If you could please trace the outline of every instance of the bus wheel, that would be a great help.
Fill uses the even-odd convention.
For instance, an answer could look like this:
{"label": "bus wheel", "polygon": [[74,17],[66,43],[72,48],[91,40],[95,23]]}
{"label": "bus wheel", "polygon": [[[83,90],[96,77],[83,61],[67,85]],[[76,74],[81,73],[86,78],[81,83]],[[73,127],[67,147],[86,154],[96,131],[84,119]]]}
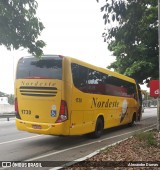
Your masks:
{"label": "bus wheel", "polygon": [[136,114],[134,113],[132,117],[132,121],[128,124],[130,127],[134,125],[136,120]]}
{"label": "bus wheel", "polygon": [[94,138],[98,138],[102,135],[104,127],[104,122],[102,117],[99,117],[97,120],[95,130],[92,134],[93,139]]}

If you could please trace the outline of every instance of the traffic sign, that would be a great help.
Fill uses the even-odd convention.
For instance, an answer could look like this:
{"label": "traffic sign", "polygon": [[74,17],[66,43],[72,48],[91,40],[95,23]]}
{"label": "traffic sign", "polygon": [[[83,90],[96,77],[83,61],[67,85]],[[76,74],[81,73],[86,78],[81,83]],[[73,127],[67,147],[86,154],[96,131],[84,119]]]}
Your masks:
{"label": "traffic sign", "polygon": [[150,96],[153,97],[159,97],[160,95],[160,87],[159,89],[160,85],[160,81],[158,80],[151,80],[150,83]]}

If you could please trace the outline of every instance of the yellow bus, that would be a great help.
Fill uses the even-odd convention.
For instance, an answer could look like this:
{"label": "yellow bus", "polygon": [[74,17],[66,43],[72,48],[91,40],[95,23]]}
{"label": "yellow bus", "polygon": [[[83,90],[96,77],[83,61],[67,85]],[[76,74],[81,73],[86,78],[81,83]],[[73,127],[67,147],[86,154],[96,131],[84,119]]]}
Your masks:
{"label": "yellow bus", "polygon": [[128,77],[106,69],[97,67],[70,57],[55,55],[44,55],[39,59],[32,57],[24,57],[19,60],[17,67],[15,85],[15,100],[16,122],[16,126],[19,130],[26,131],[33,133],[51,135],[75,135],[90,134],[94,137],[100,137],[104,129],[126,124],[131,125],[136,121],[140,120],[141,116],[139,96],[139,89],[134,79]]}

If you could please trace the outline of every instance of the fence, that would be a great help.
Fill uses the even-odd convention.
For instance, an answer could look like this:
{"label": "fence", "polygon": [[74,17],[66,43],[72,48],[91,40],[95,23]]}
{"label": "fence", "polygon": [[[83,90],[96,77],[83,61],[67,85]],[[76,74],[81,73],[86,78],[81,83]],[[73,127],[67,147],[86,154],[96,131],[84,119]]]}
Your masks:
{"label": "fence", "polygon": [[0,120],[2,118],[6,118],[8,122],[10,119],[10,118],[14,118],[15,117],[15,113],[13,112],[14,113],[1,114],[0,115]]}
{"label": "fence", "polygon": [[153,99],[151,100],[144,100],[143,102],[143,106],[146,107],[157,107],[157,99]]}

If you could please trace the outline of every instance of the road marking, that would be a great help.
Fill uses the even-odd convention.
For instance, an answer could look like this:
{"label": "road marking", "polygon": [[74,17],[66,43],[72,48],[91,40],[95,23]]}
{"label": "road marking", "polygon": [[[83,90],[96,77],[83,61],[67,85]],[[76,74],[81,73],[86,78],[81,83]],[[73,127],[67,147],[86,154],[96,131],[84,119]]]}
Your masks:
{"label": "road marking", "polygon": [[[83,157],[77,159],[69,162],[65,164],[61,165],[57,167],[54,167],[48,170],[57,170],[68,167],[69,166],[71,166],[75,164],[76,163],[78,163],[90,158],[96,155],[102,151],[108,148],[116,145],[129,139],[129,138],[133,138],[132,137],[133,136],[128,137],[119,141],[116,142],[108,145],[95,151],[92,153]],[[151,128],[146,130],[143,132],[147,132],[153,130],[153,128]]]}
{"label": "road marking", "polygon": [[133,133],[133,132],[142,131],[143,129],[150,128],[156,125],[155,123],[154,125],[153,125],[146,127],[136,130],[125,133],[118,135],[106,138],[101,140],[95,141],[88,143],[80,145],[73,147],[72,147],[58,151],[43,155],[29,159],[23,161],[32,161],[36,160],[50,156],[61,153],[67,151],[74,149],[75,149],[86,146],[100,142],[101,142],[111,139],[122,136]]}
{"label": "road marking", "polygon": [[28,137],[19,139],[11,140],[12,141],[1,142],[0,145],[5,144],[6,144],[10,143],[24,140],[29,139],[30,139],[42,136],[43,135],[36,135],[34,136]]}
{"label": "road marking", "polygon": [[102,148],[97,150],[90,154],[85,156],[69,162],[65,164],[61,165],[57,167],[54,167],[48,170],[57,170],[68,167],[69,166],[71,166],[75,164],[76,163],[78,163],[90,158],[96,155],[107,148],[112,147],[110,146],[115,146],[115,145],[124,141],[128,139],[129,138],[125,138],[125,139],[118,141],[112,144],[106,146]]}

